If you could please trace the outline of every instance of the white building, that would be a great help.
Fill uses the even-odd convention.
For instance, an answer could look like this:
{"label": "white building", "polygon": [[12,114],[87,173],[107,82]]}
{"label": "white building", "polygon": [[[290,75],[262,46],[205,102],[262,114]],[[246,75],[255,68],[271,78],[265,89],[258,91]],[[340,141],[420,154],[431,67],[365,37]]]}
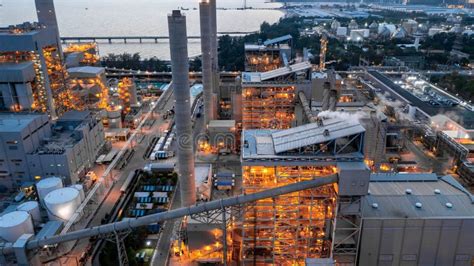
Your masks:
{"label": "white building", "polygon": [[35,114],[0,114],[0,187],[11,189],[19,187],[25,182],[33,181],[48,176],[65,176],[64,184],[70,184],[75,183],[81,175],[91,167],[101,149],[105,143],[104,130],[101,122],[92,117],[90,112],[71,111],[66,113],[53,126],[49,121],[47,115]]}

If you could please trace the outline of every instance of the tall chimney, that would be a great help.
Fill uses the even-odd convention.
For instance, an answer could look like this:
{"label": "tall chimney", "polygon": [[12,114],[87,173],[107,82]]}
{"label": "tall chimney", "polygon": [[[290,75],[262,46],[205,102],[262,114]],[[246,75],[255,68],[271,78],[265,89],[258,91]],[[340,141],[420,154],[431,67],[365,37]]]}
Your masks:
{"label": "tall chimney", "polygon": [[189,68],[187,42],[186,17],[178,10],[173,10],[171,15],[168,16],[169,35],[173,86],[175,99],[175,116],[178,148],[177,153],[178,173],[180,184],[180,194],[182,207],[190,206],[196,203],[196,194],[194,164],[193,137],[192,133],[191,118],[190,90],[189,81]]}
{"label": "tall chimney", "polygon": [[214,90],[213,85],[214,84],[213,77],[213,66],[211,52],[212,54],[212,29],[211,25],[212,15],[210,2],[207,0],[202,0],[199,5],[200,9],[200,24],[201,40],[202,62],[202,77],[204,89],[203,93],[204,99],[204,112],[205,124],[207,125],[209,121],[215,119],[214,114],[213,94]]}
{"label": "tall chimney", "polygon": [[[211,10],[211,50],[212,66],[213,96],[216,98],[213,98],[214,106],[217,108],[217,102],[219,102],[220,96],[220,77],[218,61],[218,47],[217,24],[217,15],[216,0],[210,0]],[[216,115],[217,109],[213,113]]]}
{"label": "tall chimney", "polygon": [[53,0],[35,0],[36,12],[37,12],[38,22],[44,26],[52,31],[55,35],[59,54],[62,59],[62,50],[57,19]]}

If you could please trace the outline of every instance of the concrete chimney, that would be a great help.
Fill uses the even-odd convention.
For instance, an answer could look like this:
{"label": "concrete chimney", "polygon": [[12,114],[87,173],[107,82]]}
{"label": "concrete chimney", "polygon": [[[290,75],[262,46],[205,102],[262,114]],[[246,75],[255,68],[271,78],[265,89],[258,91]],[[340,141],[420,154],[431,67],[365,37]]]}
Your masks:
{"label": "concrete chimney", "polygon": [[175,115],[177,138],[178,147],[177,154],[178,173],[180,184],[181,207],[192,206],[196,201],[196,195],[194,163],[193,138],[191,120],[190,85],[189,87],[189,68],[187,42],[186,17],[178,10],[173,10],[171,15],[168,16],[169,35],[173,86],[174,90],[175,104]]}
{"label": "concrete chimney", "polygon": [[[220,98],[220,77],[218,61],[218,46],[217,23],[217,15],[216,0],[209,0],[211,8],[211,58],[212,62],[213,82],[213,91],[215,99],[213,99],[217,109],[217,104]],[[213,111],[217,113],[217,110]]]}
{"label": "concrete chimney", "polygon": [[200,13],[200,24],[201,40],[202,62],[202,77],[204,89],[203,91],[204,105],[204,112],[205,124],[207,125],[209,121],[215,119],[214,110],[213,105],[214,107],[213,96],[214,88],[212,59],[211,55],[212,51],[212,30],[211,23],[212,15],[210,2],[207,0],[202,0],[199,5]]}
{"label": "concrete chimney", "polygon": [[58,24],[53,0],[35,0],[36,12],[37,12],[38,22],[46,27],[47,29],[52,30],[56,37],[57,41],[57,45],[60,53],[60,57],[63,58]]}

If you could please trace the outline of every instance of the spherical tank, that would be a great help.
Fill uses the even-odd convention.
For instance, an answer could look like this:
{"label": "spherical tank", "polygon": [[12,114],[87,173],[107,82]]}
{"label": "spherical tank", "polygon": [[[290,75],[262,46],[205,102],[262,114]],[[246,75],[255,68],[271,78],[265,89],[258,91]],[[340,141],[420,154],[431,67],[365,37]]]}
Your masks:
{"label": "spherical tank", "polygon": [[34,229],[32,219],[29,213],[24,211],[15,211],[6,214],[0,217],[0,238],[1,238],[9,242],[15,242],[21,235],[26,234],[34,234]]}
{"label": "spherical tank", "polygon": [[28,212],[31,216],[33,220],[33,221],[37,226],[42,221],[40,212],[39,205],[37,201],[29,201],[23,203],[17,207],[17,211],[23,211]]}
{"label": "spherical tank", "polygon": [[40,181],[36,184],[37,192],[41,203],[44,203],[44,199],[48,193],[52,191],[63,187],[63,184],[61,178],[57,177],[50,177],[44,179]]}
{"label": "spherical tank", "polygon": [[81,203],[80,193],[76,188],[69,187],[65,188],[61,188],[48,193],[44,200],[48,213],[50,220],[64,221],[68,221],[72,216]]}

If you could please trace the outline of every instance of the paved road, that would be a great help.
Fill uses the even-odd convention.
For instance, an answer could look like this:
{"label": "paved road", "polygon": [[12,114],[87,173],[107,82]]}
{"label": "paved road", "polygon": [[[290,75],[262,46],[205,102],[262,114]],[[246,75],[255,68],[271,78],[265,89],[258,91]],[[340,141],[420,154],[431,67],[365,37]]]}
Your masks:
{"label": "paved road", "polygon": [[[162,119],[161,115],[157,114],[164,110],[171,109],[173,102],[170,97],[163,105],[157,105],[156,112],[151,119],[155,119],[155,122],[151,128],[147,128],[146,126],[141,130],[145,137],[141,143],[134,143],[135,153],[126,166],[120,171],[113,171],[113,179],[116,180],[110,192],[105,199],[88,226],[89,227],[100,225],[102,220],[106,215],[111,212],[121,196],[120,189],[129,173],[138,169],[142,169],[147,162],[143,157],[144,152],[145,152],[152,137],[162,131],[163,126],[168,122]],[[89,239],[87,238],[78,241],[72,251],[67,256],[48,264],[51,265],[66,265],[74,266],[79,265],[78,262],[80,257],[89,245]],[[90,260],[86,265],[91,265]],[[137,140],[141,139],[139,136]]]}

